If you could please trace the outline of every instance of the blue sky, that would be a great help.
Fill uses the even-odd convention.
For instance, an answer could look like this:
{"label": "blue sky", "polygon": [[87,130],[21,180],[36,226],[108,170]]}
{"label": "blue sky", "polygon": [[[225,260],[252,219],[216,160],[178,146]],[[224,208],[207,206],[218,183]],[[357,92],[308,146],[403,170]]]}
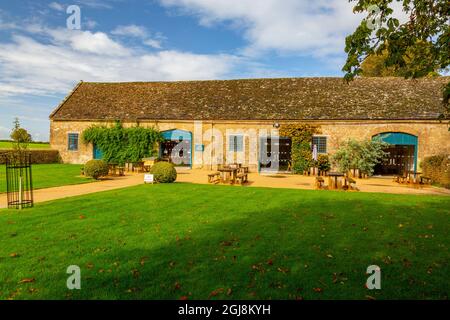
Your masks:
{"label": "blue sky", "polygon": [[[11,1],[0,0],[0,139],[8,138],[14,117],[19,117],[23,126],[31,132],[35,140],[47,141],[49,134],[48,116],[79,80],[90,81],[149,81],[250,78],[326,76],[342,76],[341,68],[345,60],[344,45],[345,36],[353,31],[363,17],[352,14],[352,5],[346,0],[130,0]],[[65,12],[69,5],[78,5],[81,10],[81,30],[69,30],[65,24],[69,15]]]}

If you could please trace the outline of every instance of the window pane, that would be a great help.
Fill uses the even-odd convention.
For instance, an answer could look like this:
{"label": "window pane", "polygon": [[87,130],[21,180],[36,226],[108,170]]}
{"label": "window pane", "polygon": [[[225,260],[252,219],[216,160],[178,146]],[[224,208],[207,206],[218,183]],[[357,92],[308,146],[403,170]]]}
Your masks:
{"label": "window pane", "polygon": [[78,149],[78,134],[68,134],[68,150],[73,151],[77,151]]}
{"label": "window pane", "polygon": [[313,137],[312,142],[312,144],[317,146],[317,149],[318,153],[327,153],[327,137]]}
{"label": "window pane", "polygon": [[243,136],[237,135],[230,135],[229,138],[229,151],[236,152],[242,152],[243,150]]}

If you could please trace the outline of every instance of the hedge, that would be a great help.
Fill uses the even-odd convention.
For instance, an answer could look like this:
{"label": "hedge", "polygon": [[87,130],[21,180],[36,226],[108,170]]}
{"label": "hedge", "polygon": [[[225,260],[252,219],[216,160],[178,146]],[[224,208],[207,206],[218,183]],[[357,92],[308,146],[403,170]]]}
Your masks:
{"label": "hedge", "polygon": [[[31,154],[32,163],[35,164],[44,164],[59,163],[60,161],[60,156],[58,151],[56,150],[27,150],[26,152]],[[13,152],[12,150],[4,149],[0,149],[0,164],[5,164],[6,160],[5,161],[5,156]]]}
{"label": "hedge", "polygon": [[432,179],[432,182],[440,185],[447,188],[450,188],[450,154],[443,154],[424,158],[421,164],[421,167],[423,171],[423,175]]}

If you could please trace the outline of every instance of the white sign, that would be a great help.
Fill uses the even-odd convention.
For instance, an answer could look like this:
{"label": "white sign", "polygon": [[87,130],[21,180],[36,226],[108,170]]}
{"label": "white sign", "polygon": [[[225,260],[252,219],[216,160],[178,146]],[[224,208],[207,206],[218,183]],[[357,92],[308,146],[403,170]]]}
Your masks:
{"label": "white sign", "polygon": [[144,183],[152,183],[153,185],[154,181],[154,175],[152,174],[145,174],[144,177]]}

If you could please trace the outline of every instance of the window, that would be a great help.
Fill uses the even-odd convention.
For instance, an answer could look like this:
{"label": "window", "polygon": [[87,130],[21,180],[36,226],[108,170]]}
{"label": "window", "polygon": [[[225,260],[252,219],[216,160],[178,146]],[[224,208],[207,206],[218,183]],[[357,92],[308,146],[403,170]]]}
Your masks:
{"label": "window", "polygon": [[317,152],[320,154],[326,154],[327,152],[327,137],[323,136],[314,136],[312,139],[312,143],[313,147],[315,144],[317,147]]}
{"label": "window", "polygon": [[79,135],[76,133],[69,133],[68,136],[68,150],[71,151],[78,151],[78,147]]}
{"label": "window", "polygon": [[243,136],[241,135],[230,135],[229,138],[229,151],[236,152],[242,152],[243,150]]}

